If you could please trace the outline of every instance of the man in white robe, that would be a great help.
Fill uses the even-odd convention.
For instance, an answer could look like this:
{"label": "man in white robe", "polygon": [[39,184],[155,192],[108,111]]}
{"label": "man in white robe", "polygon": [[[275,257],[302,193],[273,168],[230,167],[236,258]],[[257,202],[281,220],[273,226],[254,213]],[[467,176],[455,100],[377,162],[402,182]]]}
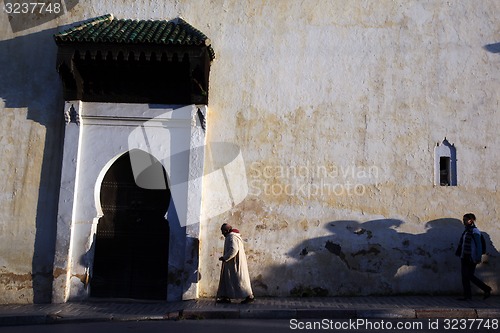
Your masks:
{"label": "man in white robe", "polygon": [[224,247],[224,254],[219,259],[222,263],[222,268],[217,295],[217,303],[230,303],[232,298],[244,298],[242,304],[254,302],[254,298],[251,286],[246,256],[242,239],[238,230],[225,223],[221,226],[221,231],[225,238]]}

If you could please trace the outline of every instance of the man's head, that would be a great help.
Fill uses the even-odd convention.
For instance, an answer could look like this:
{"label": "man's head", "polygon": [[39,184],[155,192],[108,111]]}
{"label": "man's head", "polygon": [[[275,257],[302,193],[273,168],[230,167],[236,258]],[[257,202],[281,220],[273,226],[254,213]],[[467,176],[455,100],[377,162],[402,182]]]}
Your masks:
{"label": "man's head", "polygon": [[225,223],[221,226],[221,231],[224,236],[226,237],[232,230],[232,228],[229,224]]}
{"label": "man's head", "polygon": [[474,224],[476,220],[476,218],[474,214],[472,213],[468,213],[463,216],[463,221],[464,225],[468,226]]}

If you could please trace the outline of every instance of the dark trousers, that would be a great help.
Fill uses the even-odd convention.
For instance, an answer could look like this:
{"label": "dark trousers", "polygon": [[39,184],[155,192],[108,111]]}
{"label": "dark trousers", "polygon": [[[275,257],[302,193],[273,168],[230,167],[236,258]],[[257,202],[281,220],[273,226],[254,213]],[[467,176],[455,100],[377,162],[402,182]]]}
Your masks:
{"label": "dark trousers", "polygon": [[489,291],[491,288],[478,278],[474,275],[477,263],[476,265],[470,258],[461,258],[461,270],[462,282],[464,293],[464,298],[471,298],[471,282],[473,283],[485,292]]}

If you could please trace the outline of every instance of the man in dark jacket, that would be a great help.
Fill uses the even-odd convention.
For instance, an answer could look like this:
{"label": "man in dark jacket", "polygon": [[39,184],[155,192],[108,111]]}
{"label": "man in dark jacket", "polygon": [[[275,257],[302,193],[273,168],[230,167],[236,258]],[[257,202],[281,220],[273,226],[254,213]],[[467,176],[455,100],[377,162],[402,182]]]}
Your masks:
{"label": "man in dark jacket", "polygon": [[484,300],[490,296],[492,288],[485,284],[485,283],[475,276],[475,271],[477,264],[481,263],[482,252],[481,233],[475,224],[476,218],[474,214],[470,213],[464,215],[463,222],[465,229],[459,242],[459,245],[455,254],[461,258],[461,273],[464,296],[461,300],[471,300],[471,282],[484,291]]}

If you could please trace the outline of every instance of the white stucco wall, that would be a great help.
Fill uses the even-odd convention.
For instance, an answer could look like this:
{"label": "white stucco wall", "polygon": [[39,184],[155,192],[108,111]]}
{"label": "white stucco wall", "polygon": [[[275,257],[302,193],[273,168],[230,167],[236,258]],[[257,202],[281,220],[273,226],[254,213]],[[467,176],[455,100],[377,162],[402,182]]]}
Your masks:
{"label": "white stucco wall", "polygon": [[[210,96],[209,139],[221,136],[240,144],[248,169],[251,195],[239,206],[205,226],[207,238],[219,237],[218,228],[223,221],[235,224],[246,239],[256,294],[284,295],[308,293],[317,288],[332,295],[346,295],[424,292],[460,292],[458,263],[453,250],[462,227],[459,220],[465,212],[472,211],[478,215],[478,224],[490,237],[494,245],[498,243],[498,148],[498,137],[492,133],[500,120],[496,110],[498,99],[498,54],[486,51],[485,45],[498,42],[496,14],[500,8],[494,2],[470,3],[400,1],[396,2],[292,2],[258,5],[228,5],[220,19],[222,28],[210,35],[214,41],[230,41],[218,47],[218,57],[212,68]],[[457,147],[458,187],[434,187],[434,147],[446,137]],[[219,247],[205,242],[203,269],[213,272],[204,292],[209,296],[216,287],[217,271],[211,269]],[[491,285],[497,285],[498,251],[491,246],[490,263],[478,269]],[[362,195],[347,193],[348,186],[362,185]],[[215,111],[224,108],[233,104],[232,117]],[[222,82],[239,82],[233,86]]]}
{"label": "white stucco wall", "polygon": [[[171,19],[180,16],[211,38],[217,57],[211,66],[207,142],[231,142],[239,147],[246,167],[249,196],[228,211],[201,223],[199,296],[214,296],[219,270],[217,259],[223,249],[219,226],[226,221],[237,226],[246,241],[251,277],[256,295],[322,294],[344,295],[434,292],[460,293],[458,263],[452,252],[461,231],[460,217],[470,211],[478,215],[478,225],[491,241],[488,263],[477,268],[484,280],[498,290],[500,231],[498,225],[499,138],[496,131],[500,124],[497,108],[500,79],[498,46],[500,3],[494,0],[476,1],[276,1],[103,1],[78,2],[68,14],[14,33],[5,13],[0,13],[0,63],[2,67],[0,85],[0,141],[2,145],[0,197],[0,283],[7,292],[0,294],[2,304],[47,299],[55,243],[58,194],[63,134],[63,102],[55,66],[56,47],[51,36],[58,28],[111,12],[118,18]],[[434,147],[446,137],[456,147],[458,187],[434,187]],[[204,204],[228,184],[204,186]]]}

